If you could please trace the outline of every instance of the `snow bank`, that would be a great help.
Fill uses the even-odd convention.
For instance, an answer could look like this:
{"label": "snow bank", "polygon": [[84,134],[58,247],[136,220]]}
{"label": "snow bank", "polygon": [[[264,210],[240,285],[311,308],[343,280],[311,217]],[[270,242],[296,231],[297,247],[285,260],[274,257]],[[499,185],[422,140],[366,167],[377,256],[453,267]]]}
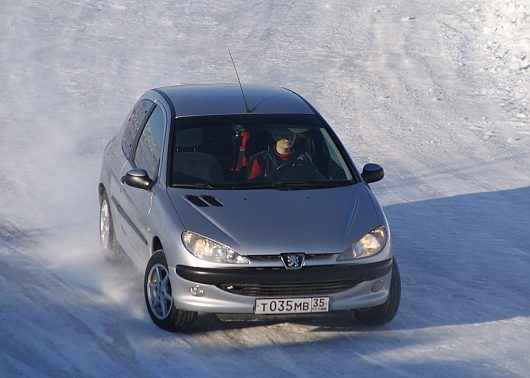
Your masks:
{"label": "snow bank", "polygon": [[486,48],[491,52],[493,64],[491,68],[498,70],[507,70],[512,71],[527,70],[530,66],[530,1],[526,0],[492,0],[488,3],[484,4],[484,22],[483,33],[487,37]]}
{"label": "snow bank", "polygon": [[514,122],[519,123],[519,127],[527,128],[530,115],[528,108],[530,101],[530,42],[530,0],[490,0],[485,2],[475,3],[467,9],[469,16],[468,20],[475,30],[476,36],[475,48],[477,54],[476,58],[477,70],[486,74],[489,81],[493,80],[490,86],[495,96],[499,98],[499,105],[510,113]]}

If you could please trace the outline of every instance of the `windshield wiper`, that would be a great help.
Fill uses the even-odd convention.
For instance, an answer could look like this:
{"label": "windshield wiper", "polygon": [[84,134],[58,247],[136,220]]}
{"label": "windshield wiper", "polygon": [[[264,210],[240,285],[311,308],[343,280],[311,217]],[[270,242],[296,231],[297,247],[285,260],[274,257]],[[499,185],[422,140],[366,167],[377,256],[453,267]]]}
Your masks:
{"label": "windshield wiper", "polygon": [[216,186],[213,185],[208,183],[195,183],[191,184],[183,183],[177,183],[179,184],[174,184],[170,187],[177,188],[186,188],[205,189],[216,189]]}
{"label": "windshield wiper", "polygon": [[238,185],[232,185],[231,184],[230,189],[234,190],[245,189],[266,189],[273,188],[275,184],[268,182],[261,182],[257,183],[249,182],[251,183],[247,183]]}
{"label": "windshield wiper", "polygon": [[338,186],[336,182],[277,182],[272,184],[274,188],[283,189],[306,189],[323,188],[327,188],[334,187]]}
{"label": "windshield wiper", "polygon": [[239,185],[232,185],[230,188],[234,190],[243,189],[269,189],[288,190],[293,189],[297,190],[308,189],[312,189],[329,188],[348,185],[353,183],[348,181],[329,181],[327,182],[260,182],[252,183],[252,182]]}

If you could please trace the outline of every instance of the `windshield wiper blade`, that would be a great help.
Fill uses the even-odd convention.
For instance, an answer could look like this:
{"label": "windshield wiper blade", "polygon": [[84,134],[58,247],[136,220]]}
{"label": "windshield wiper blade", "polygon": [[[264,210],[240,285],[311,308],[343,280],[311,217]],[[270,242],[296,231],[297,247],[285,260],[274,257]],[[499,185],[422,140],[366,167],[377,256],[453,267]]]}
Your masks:
{"label": "windshield wiper blade", "polygon": [[338,183],[334,182],[275,182],[277,183],[273,183],[273,187],[276,188],[289,188],[300,189],[321,188],[325,188],[336,187]]}
{"label": "windshield wiper blade", "polygon": [[254,183],[250,182],[251,183],[247,183],[238,185],[234,185],[230,186],[230,189],[236,190],[241,189],[269,189],[274,187],[273,183],[267,182]]}
{"label": "windshield wiper blade", "polygon": [[172,187],[175,188],[187,188],[206,189],[214,189],[217,187],[213,185],[208,183],[196,183],[190,184],[184,183],[180,183],[178,184],[173,184]]}
{"label": "windshield wiper blade", "polygon": [[303,189],[307,189],[328,188],[342,186],[349,184],[349,182],[338,181],[334,182],[270,182],[250,183],[238,185],[234,185],[229,188],[236,190],[239,189],[271,189],[286,190],[295,189],[299,190]]}

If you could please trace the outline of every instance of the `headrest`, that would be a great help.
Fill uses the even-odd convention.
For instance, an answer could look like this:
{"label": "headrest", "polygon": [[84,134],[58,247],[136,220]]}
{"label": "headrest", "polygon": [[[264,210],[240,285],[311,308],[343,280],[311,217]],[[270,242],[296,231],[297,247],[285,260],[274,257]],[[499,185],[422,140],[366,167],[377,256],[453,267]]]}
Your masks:
{"label": "headrest", "polygon": [[180,147],[195,147],[199,146],[202,142],[203,138],[203,132],[201,128],[194,127],[196,128],[180,129],[176,129],[175,142],[175,147],[179,148]]}

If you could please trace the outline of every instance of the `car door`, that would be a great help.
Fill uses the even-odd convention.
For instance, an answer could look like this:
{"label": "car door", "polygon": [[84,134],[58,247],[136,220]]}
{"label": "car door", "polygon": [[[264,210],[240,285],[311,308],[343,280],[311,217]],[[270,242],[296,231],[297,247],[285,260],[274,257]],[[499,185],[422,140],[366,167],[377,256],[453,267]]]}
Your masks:
{"label": "car door", "polygon": [[122,200],[123,183],[121,181],[125,167],[131,168],[129,161],[132,160],[134,149],[146,120],[154,105],[153,101],[146,99],[139,99],[129,114],[126,120],[122,134],[121,145],[121,149],[123,153],[113,166],[111,178],[108,189],[111,195],[110,199],[113,210],[115,230],[119,244],[128,251],[130,250],[129,234],[131,233],[128,219],[129,217],[123,205]]}
{"label": "car door", "polygon": [[[121,182],[120,201],[124,213],[122,218],[124,231],[127,235],[127,242],[135,255],[144,262],[149,258],[149,244],[151,232],[149,221],[149,216],[153,201],[154,191],[131,187]],[[158,180],[166,123],[166,115],[161,105],[154,105],[150,111],[143,127],[131,151],[131,157],[121,169],[121,178],[130,170],[134,168],[140,168],[145,170],[156,185]]]}

